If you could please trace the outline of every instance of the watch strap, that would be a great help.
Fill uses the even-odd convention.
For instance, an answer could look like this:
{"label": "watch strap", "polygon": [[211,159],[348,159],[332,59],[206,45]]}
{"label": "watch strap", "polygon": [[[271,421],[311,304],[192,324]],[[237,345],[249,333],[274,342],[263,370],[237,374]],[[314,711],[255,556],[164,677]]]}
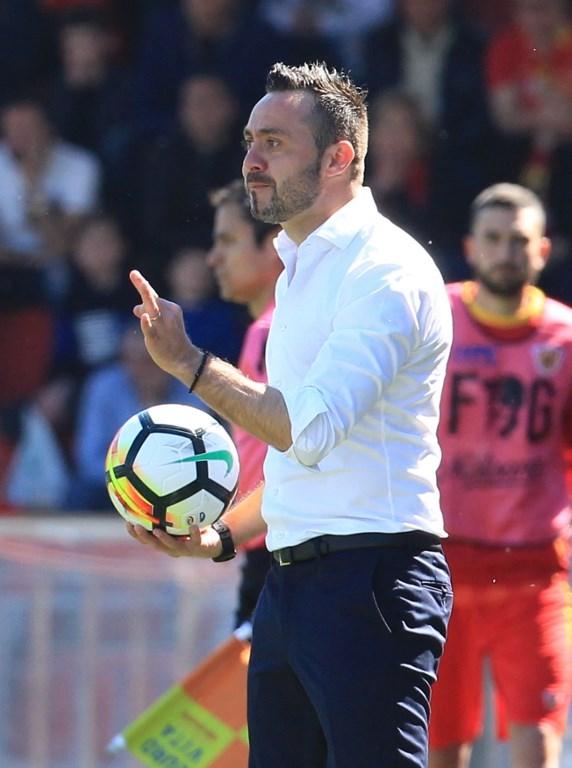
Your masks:
{"label": "watch strap", "polygon": [[221,520],[217,520],[212,524],[212,528],[216,531],[220,538],[222,549],[221,554],[216,557],[212,558],[213,562],[225,562],[232,559],[236,556],[236,551],[230,528]]}

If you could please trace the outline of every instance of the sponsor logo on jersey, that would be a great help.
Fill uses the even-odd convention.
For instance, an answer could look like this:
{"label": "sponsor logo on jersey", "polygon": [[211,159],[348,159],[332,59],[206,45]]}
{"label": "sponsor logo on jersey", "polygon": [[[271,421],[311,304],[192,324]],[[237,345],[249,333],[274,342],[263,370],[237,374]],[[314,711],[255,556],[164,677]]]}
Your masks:
{"label": "sponsor logo on jersey", "polygon": [[456,362],[480,364],[485,365],[495,365],[497,357],[495,346],[485,345],[459,345],[453,349],[452,357]]}

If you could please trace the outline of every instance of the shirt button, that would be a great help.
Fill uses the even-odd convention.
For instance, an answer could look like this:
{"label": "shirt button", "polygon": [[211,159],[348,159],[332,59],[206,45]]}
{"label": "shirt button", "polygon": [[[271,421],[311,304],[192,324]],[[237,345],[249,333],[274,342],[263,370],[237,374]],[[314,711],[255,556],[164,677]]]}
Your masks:
{"label": "shirt button", "polygon": [[280,328],[281,332],[285,332],[287,330],[287,326],[286,324],[282,324]]}

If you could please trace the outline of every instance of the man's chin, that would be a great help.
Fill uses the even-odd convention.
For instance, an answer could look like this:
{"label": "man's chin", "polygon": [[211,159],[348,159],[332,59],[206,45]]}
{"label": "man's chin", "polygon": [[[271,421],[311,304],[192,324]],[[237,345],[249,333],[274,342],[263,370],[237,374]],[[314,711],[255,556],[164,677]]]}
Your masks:
{"label": "man's chin", "polygon": [[520,282],[517,284],[488,284],[487,287],[490,293],[499,297],[506,298],[516,298],[521,294],[526,284],[527,283]]}
{"label": "man's chin", "polygon": [[269,208],[261,209],[257,208],[251,211],[253,218],[266,224],[270,224],[274,225],[280,223],[274,211],[267,209]]}

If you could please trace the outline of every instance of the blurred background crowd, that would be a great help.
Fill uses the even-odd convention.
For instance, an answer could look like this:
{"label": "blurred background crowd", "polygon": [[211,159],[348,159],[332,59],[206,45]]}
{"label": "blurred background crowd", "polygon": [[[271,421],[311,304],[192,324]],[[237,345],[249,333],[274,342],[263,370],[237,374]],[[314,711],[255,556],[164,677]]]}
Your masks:
{"label": "blurred background crowd", "polygon": [[139,409],[164,400],[190,402],[187,392],[152,365],[130,318],[136,296],[128,281],[128,269],[139,267],[165,296],[181,304],[195,343],[235,363],[248,320],[245,310],[220,299],[208,261],[213,213],[207,194],[241,174],[241,127],[264,88],[265,74],[274,60],[295,64],[317,59],[347,70],[369,93],[371,139],[365,178],[383,212],[426,244],[448,281],[466,278],[462,244],[470,201],[484,186],[499,181],[518,181],[539,193],[547,206],[554,253],[540,284],[553,297],[572,304],[572,25],[570,0],[0,0],[0,360],[0,510],[106,510],[103,457],[117,426]]}

